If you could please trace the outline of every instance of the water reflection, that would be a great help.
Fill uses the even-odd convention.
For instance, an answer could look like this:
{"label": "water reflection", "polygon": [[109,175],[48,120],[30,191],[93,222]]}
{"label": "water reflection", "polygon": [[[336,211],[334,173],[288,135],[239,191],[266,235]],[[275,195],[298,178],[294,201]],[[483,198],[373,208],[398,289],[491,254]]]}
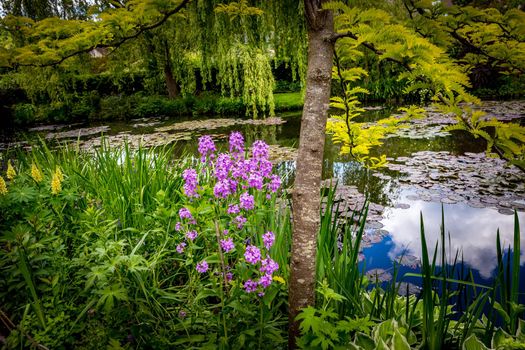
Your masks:
{"label": "water reflection", "polygon": [[[463,255],[465,263],[479,271],[480,276],[486,279],[490,278],[493,274],[497,264],[496,247],[496,233],[499,228],[503,247],[508,247],[513,242],[514,219],[513,215],[500,215],[496,210],[487,208],[472,208],[464,204],[444,204],[446,234],[450,233],[450,248],[453,255],[459,248]],[[401,197],[402,202],[410,204],[410,208],[406,209],[389,208],[385,210],[383,222],[385,229],[389,231],[392,244],[388,248],[388,256],[392,259],[404,253],[421,257],[420,222],[420,211],[423,215],[428,248],[432,250],[440,236],[441,214],[441,203],[407,199],[406,196],[411,194],[411,191],[405,190]],[[525,247],[525,213],[517,213],[520,221],[521,239],[521,246]],[[525,263],[525,253],[522,249],[520,262]]]}

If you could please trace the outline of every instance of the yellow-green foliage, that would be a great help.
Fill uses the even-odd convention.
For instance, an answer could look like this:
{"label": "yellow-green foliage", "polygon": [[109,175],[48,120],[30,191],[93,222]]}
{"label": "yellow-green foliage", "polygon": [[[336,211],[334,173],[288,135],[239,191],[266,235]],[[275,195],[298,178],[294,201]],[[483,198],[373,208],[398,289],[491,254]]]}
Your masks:
{"label": "yellow-green foliage", "polygon": [[[370,149],[381,144],[381,139],[400,128],[412,116],[421,116],[425,111],[410,108],[403,118],[387,118],[373,125],[352,122],[364,110],[359,107],[356,94],[367,92],[351,84],[367,74],[363,69],[355,67],[355,58],[361,56],[363,47],[374,52],[380,60],[389,60],[404,68],[404,72],[398,78],[407,82],[406,93],[421,89],[429,91],[444,113],[454,113],[459,124],[448,128],[467,130],[476,138],[481,137],[486,141],[488,154],[496,154],[523,168],[525,149],[525,128],[515,123],[505,123],[494,120],[488,121],[482,118],[483,112],[474,110],[467,104],[480,104],[479,100],[465,91],[470,85],[467,72],[475,64],[493,62],[509,72],[522,71],[525,66],[525,16],[522,11],[512,10],[502,14],[493,9],[481,10],[470,7],[449,9],[449,16],[444,16],[445,10],[442,6],[430,1],[408,1],[404,2],[411,15],[409,23],[399,22],[383,10],[350,7],[340,2],[329,2],[324,7],[335,11],[335,29],[339,39],[336,45],[336,73],[333,77],[341,82],[342,97],[333,97],[330,106],[343,112],[332,117],[328,124],[328,131],[333,134],[333,141],[341,145],[341,154],[348,154],[370,166],[379,166],[385,163],[380,159],[369,160]],[[452,38],[461,41],[467,40],[468,45],[482,49],[466,55],[458,62],[453,61],[444,50],[453,42]],[[425,33],[425,27],[433,30]],[[435,45],[439,42],[444,48]],[[451,39],[445,41],[447,34]]]}
{"label": "yellow-green foliage", "polygon": [[495,118],[489,119],[484,111],[473,108],[472,104],[468,103],[461,96],[445,99],[446,103],[437,105],[438,109],[443,113],[452,113],[457,123],[446,128],[447,131],[456,130],[463,130],[469,132],[476,138],[480,137],[485,140],[487,146],[486,151],[489,156],[504,158],[521,169],[525,171],[525,128],[517,123],[506,123],[496,120]]}
{"label": "yellow-green foliage", "polygon": [[390,117],[382,119],[373,124],[364,122],[354,122],[355,118],[359,117],[364,110],[360,105],[357,94],[367,94],[367,90],[354,85],[356,81],[368,74],[364,69],[357,67],[343,68],[342,63],[351,64],[353,60],[346,54],[353,49],[347,45],[337,46],[336,59],[336,65],[333,70],[333,79],[341,84],[342,96],[335,96],[331,98],[330,107],[337,111],[329,116],[330,118],[327,123],[327,132],[332,134],[333,143],[341,145],[340,155],[348,155],[370,168],[376,168],[386,165],[386,154],[376,157],[370,156],[371,148],[381,145],[384,138],[388,135],[394,133],[401,128],[406,126],[409,119],[420,115],[422,110],[416,107],[402,108],[406,113],[401,117]]}

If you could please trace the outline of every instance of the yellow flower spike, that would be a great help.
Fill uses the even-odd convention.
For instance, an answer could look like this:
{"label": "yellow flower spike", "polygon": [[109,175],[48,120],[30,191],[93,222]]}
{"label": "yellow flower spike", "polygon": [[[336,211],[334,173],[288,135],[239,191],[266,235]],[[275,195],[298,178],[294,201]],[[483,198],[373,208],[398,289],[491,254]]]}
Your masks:
{"label": "yellow flower spike", "polygon": [[53,175],[51,183],[51,191],[53,195],[56,195],[60,193],[61,189],[61,183],[63,179],[63,175],[59,168],[57,167],[55,172]]}
{"label": "yellow flower spike", "polygon": [[2,176],[0,176],[0,195],[4,195],[8,193],[8,190],[5,182]]}
{"label": "yellow flower spike", "polygon": [[39,183],[43,180],[43,176],[40,170],[35,163],[33,163],[31,169],[31,177],[38,183]]}
{"label": "yellow flower spike", "polygon": [[8,162],[7,173],[7,177],[9,180],[13,180],[16,176],[16,172],[12,165],[10,161]]}

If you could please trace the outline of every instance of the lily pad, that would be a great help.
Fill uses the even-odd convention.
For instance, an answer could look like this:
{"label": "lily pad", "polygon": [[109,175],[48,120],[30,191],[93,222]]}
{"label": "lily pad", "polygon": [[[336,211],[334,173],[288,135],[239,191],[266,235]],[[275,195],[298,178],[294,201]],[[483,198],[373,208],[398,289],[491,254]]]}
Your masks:
{"label": "lily pad", "polygon": [[374,284],[377,282],[381,283],[383,282],[387,282],[391,280],[392,280],[392,274],[383,269],[379,268],[375,268],[377,269],[373,269],[366,271],[365,275],[372,284]]}

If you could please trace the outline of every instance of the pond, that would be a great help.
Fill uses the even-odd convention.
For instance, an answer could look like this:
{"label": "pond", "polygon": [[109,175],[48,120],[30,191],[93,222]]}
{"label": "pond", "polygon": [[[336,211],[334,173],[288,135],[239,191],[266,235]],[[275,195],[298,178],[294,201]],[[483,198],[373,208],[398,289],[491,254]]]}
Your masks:
{"label": "pond", "polygon": [[[400,261],[400,277],[406,272],[417,272],[420,266],[420,213],[422,213],[429,247],[433,247],[440,236],[441,210],[444,210],[446,233],[451,235],[447,244],[451,257],[459,250],[465,264],[473,269],[475,279],[481,283],[487,283],[493,275],[496,265],[496,235],[498,228],[504,248],[513,242],[514,209],[518,212],[522,234],[521,247],[525,247],[525,174],[501,160],[487,157],[482,144],[464,132],[443,132],[442,127],[451,123],[453,119],[429,109],[428,118],[414,121],[411,128],[401,130],[398,134],[386,140],[376,153],[387,155],[389,162],[387,167],[377,170],[369,170],[338,154],[338,147],[331,142],[330,136],[326,137],[323,177],[326,184],[338,182],[337,196],[341,203],[340,211],[362,207],[367,192],[371,204],[364,237],[361,263],[370,276],[380,276],[387,281],[392,271],[392,260]],[[248,144],[261,138],[271,145],[271,156],[288,184],[292,183],[301,112],[284,114],[263,120],[254,120],[246,118],[168,119],[155,118],[144,120],[86,125],[49,125],[32,128],[29,132],[6,135],[0,147],[27,146],[35,137],[70,142],[89,152],[102,143],[101,132],[109,144],[120,144],[126,141],[134,148],[141,143],[147,146],[158,146],[176,142],[175,157],[197,153],[197,138],[204,134],[210,134],[223,145],[231,131],[237,130],[243,133]],[[490,116],[503,120],[523,121],[525,114],[525,101],[485,102],[483,108]],[[395,111],[395,107],[369,107],[362,119],[372,122]],[[525,250],[521,251],[521,262],[525,264]],[[525,268],[522,272],[525,281]]]}

